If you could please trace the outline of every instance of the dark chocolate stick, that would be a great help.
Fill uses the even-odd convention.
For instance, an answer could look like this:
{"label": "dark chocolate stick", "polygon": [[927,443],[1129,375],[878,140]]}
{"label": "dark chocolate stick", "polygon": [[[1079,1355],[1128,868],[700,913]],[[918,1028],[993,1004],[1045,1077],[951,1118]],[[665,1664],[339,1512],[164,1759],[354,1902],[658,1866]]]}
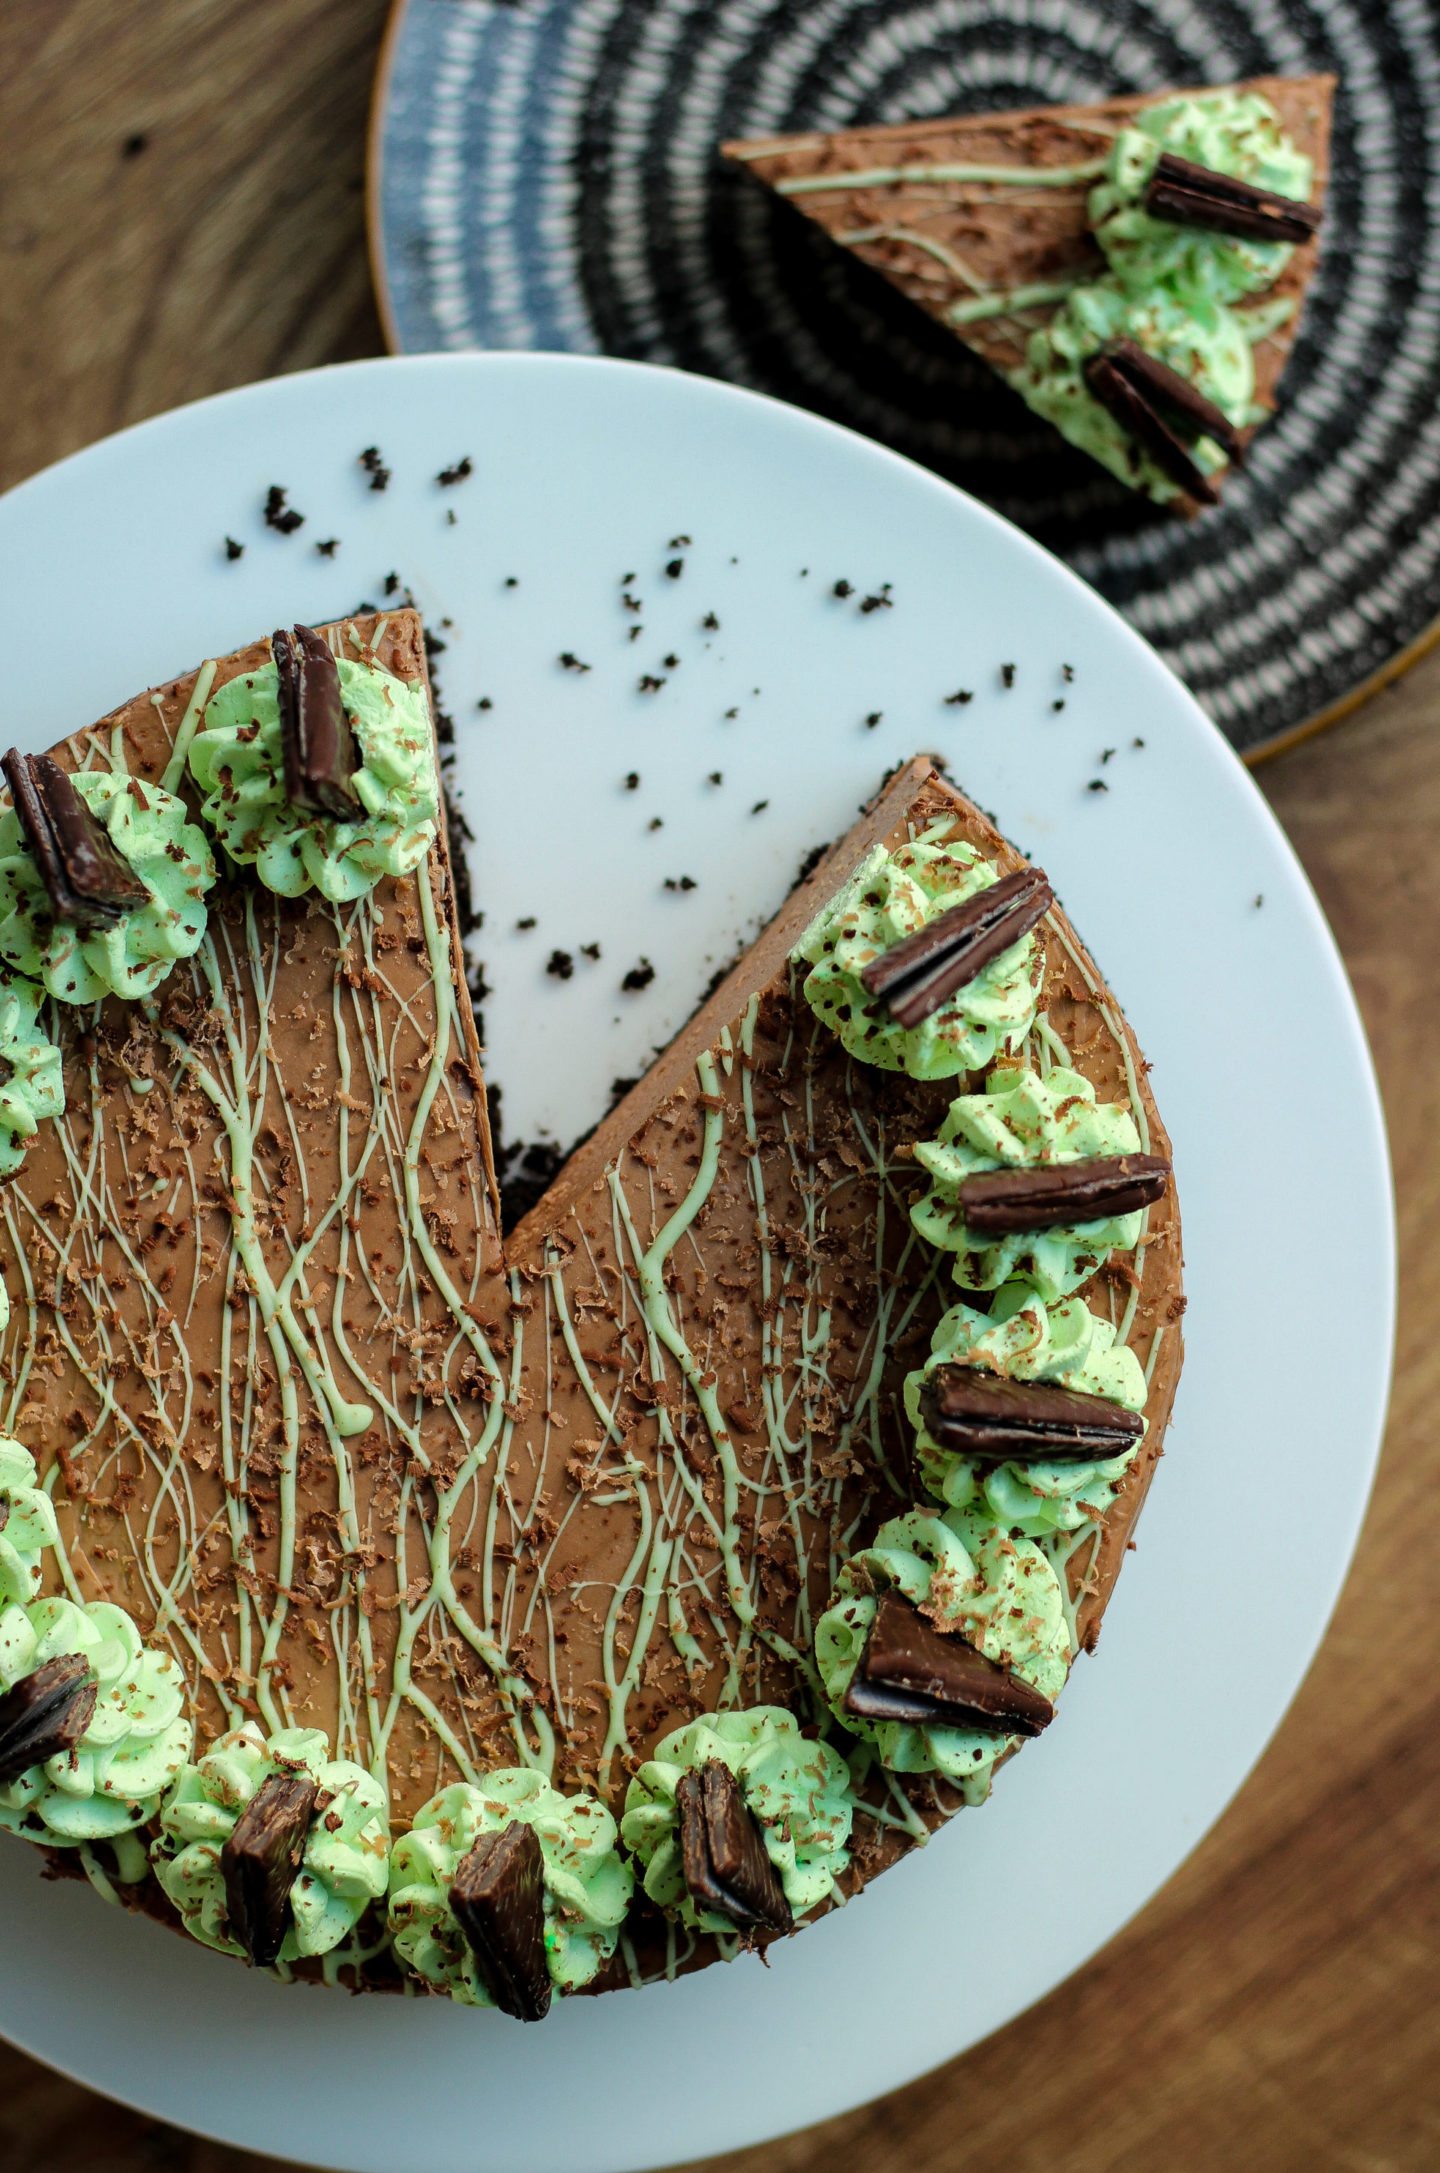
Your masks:
{"label": "dark chocolate stick", "polygon": [[903,1595],[888,1591],[880,1597],[866,1645],[844,1700],[846,1709],[862,1718],[958,1728],[992,1734],[1035,1736],[1053,1719],[1053,1704],[1025,1680],[992,1661],[956,1633],[943,1633]]}
{"label": "dark chocolate stick", "polygon": [[1195,502],[1210,505],[1219,504],[1219,492],[1139,388],[1126,375],[1111,356],[1102,352],[1090,357],[1084,366],[1084,378],[1092,395],[1151,457],[1164,474]]}
{"label": "dark chocolate stick", "polygon": [[1143,1417],[1103,1397],[1046,1383],[1017,1381],[976,1367],[942,1366],[929,1376],[920,1391],[920,1407],[927,1431],[942,1449],[990,1462],[1104,1461],[1129,1451],[1144,1435]]}
{"label": "dark chocolate stick", "polygon": [[1127,338],[1109,343],[1103,352],[1146,402],[1163,418],[1174,433],[1189,443],[1204,435],[1218,443],[1233,462],[1243,459],[1244,445],[1242,434],[1220,408],[1180,373],[1149,353],[1134,341]]}
{"label": "dark chocolate stick", "polygon": [[298,624],[293,630],[276,630],[270,644],[276,666],[285,796],[297,810],[345,821],[358,820],[364,812],[350,781],[360,765],[350,721],[344,709],[337,664],[327,642],[312,629]]}
{"label": "dark chocolate stick", "polygon": [[129,908],[149,903],[150,892],[117,850],[100,820],[80,797],[70,777],[48,756],[21,756],[12,747],[0,763],[10,787],[17,817],[46,889],[53,918],[88,932],[115,925]]}
{"label": "dark chocolate stick", "polygon": [[520,2021],[540,2021],[548,2014],[552,1993],[545,1946],[544,1859],[539,1838],[533,1827],[515,1819],[498,1833],[483,1835],[458,1865],[449,1894],[450,1908],[465,1937],[483,1981],[501,2011]]}
{"label": "dark chocolate stick", "polygon": [[793,1929],[793,1915],[765,1845],[760,1826],[746,1804],[739,1781],[722,1761],[712,1759],[698,1770],[684,1775],[676,1789],[683,1871],[688,1892],[698,1908],[726,1916],[742,1933],[763,1927],[784,1933]]}
{"label": "dark chocolate stick", "polygon": [[1166,152],[1159,157],[1147,188],[1144,207],[1149,215],[1167,222],[1199,227],[1241,238],[1301,244],[1313,238],[1323,219],[1319,207],[1264,189]]}
{"label": "dark chocolate stick", "polygon": [[870,993],[880,998],[894,1019],[907,1030],[935,1012],[952,995],[1036,925],[1055,900],[1043,870],[1024,867],[946,911],[915,934],[891,946],[864,967],[859,978]]}
{"label": "dark chocolate stick", "polygon": [[57,1754],[75,1749],[93,1718],[98,1696],[98,1684],[83,1656],[71,1655],[52,1659],[19,1681],[0,1698],[0,1786],[16,1781],[24,1772]]}
{"label": "dark chocolate stick", "polygon": [[963,1178],[958,1190],[959,1204],[970,1231],[976,1235],[998,1236],[1119,1217],[1158,1201],[1165,1192],[1171,1166],[1163,1157],[1136,1153],[1032,1168],[1003,1168]]}
{"label": "dark chocolate stick", "polygon": [[290,1918],[289,1898],[299,1872],[318,1793],[317,1784],[305,1773],[275,1773],[265,1781],[240,1816],[221,1852],[221,1870],[225,1888],[230,1932],[254,1966],[270,1967],[278,1960]]}

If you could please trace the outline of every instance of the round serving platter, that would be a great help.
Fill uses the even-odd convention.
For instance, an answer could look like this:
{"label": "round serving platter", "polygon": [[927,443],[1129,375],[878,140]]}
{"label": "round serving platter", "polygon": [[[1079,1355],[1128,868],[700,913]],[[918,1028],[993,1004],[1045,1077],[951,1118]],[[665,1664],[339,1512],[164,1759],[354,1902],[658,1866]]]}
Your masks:
{"label": "round serving platter", "polygon": [[[683,366],[781,396],[871,435],[957,481],[1057,550],[1156,646],[1238,748],[1253,756],[1327,721],[1429,644],[1440,597],[1440,15],[1409,0],[1237,0],[1220,10],[1169,0],[718,0],[397,0],[377,96],[371,170],[372,250],[391,345],[402,351],[539,348],[610,354]],[[1261,75],[1331,71],[1339,77],[1323,256],[1273,420],[1219,508],[1189,523],[1144,504],[1057,438],[953,339],[715,151],[721,140],[1108,96]]]}
{"label": "round serving platter", "polygon": [[[79,454],[0,499],[0,565],[26,599],[26,700],[9,729],[36,750],[137,690],[274,626],[412,592],[428,618],[476,910],[489,1079],[502,1089],[507,1137],[567,1142],[685,1019],[712,973],[780,902],[809,849],[840,832],[889,766],[925,748],[1044,866],[1137,1028],[1174,1144],[1188,1255],[1187,1364],[1168,1452],[1094,1659],[1079,1663],[1054,1728],[1002,1774],[993,1795],[845,1909],[772,1952],[671,1986],[563,2003],[540,2029],[433,2001],[279,1986],[40,1873],[24,1845],[0,1844],[0,2031],[95,2088],[237,2146],[356,2173],[621,2173],[742,2146],[862,2102],[965,2048],[1051,1989],[1143,1906],[1219,1814],[1274,1730],[1322,1635],[1361,1522],[1384,1414],[1392,1326],[1393,1242],[1383,1124],[1361,1028],[1333,943],[1290,849],[1233,752],[1172,675],[1094,592],[1014,528],[918,466],[800,411],[694,376],[598,359],[493,354],[364,363],[250,387],[150,422]],[[304,524],[284,535],[262,519],[274,484]],[[1345,1264],[1298,1287],[1295,1262]],[[1083,1803],[1086,1847],[1063,1839]]]}

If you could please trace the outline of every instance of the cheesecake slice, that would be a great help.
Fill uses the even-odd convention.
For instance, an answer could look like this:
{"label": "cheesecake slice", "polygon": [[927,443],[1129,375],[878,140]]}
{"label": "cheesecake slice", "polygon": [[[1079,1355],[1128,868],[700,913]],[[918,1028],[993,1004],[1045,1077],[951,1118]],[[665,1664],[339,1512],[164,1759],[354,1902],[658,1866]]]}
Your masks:
{"label": "cheesecake slice", "polygon": [[[900,769],[516,1230],[502,1240],[484,1095],[438,799],[420,623],[405,611],[281,635],[152,690],[51,753],[152,887],[184,873],[183,898],[137,965],[133,916],[82,931],[36,892],[18,816],[0,812],[0,881],[30,903],[0,927],[26,988],[64,1078],[0,1197],[7,1323],[0,1338],[0,1819],[103,1886],[262,1966],[421,1986],[530,2017],[556,1993],[643,1980],[773,1937],[856,1888],[962,1802],[981,1800],[1011,1736],[868,1722],[844,1640],[887,1579],[976,1655],[963,1681],[1039,1672],[1044,1707],[1096,1630],[1161,1447],[1181,1362],[1180,1231],[1165,1137],[1134,1035],[1047,885],[925,758]],[[869,992],[866,929],[913,920],[954,981],[949,912],[968,924],[1017,893],[1036,910],[909,1026]],[[1021,1446],[999,1461],[955,1427],[969,1386],[1001,1376],[1054,1463]],[[1067,1465],[1045,1414],[1108,1400],[1117,1453]],[[974,1204],[972,1166],[1000,1171],[1014,1229],[997,1240]],[[64,993],[80,971],[143,978],[135,995]],[[399,729],[410,785],[376,751],[379,727]],[[1119,1154],[1154,1165],[1144,1209]],[[276,713],[292,736],[266,769]],[[1056,1185],[1076,1212],[1056,1229]]]}
{"label": "cheesecake slice", "polygon": [[[1233,86],[726,144],[725,152],[957,335],[1071,439],[1134,487],[1188,508],[1210,502],[1259,421],[1272,409],[1316,263],[1334,78],[1259,78]],[[1138,348],[1200,395],[1212,412],[1191,412],[1173,384],[1094,385],[1094,364],[1125,343]]]}

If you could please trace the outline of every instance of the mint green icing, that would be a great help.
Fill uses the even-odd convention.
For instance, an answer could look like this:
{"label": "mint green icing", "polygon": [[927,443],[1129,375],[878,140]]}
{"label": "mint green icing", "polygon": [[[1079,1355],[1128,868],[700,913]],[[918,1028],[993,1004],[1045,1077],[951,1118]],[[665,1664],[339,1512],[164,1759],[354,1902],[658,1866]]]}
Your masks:
{"label": "mint green icing", "polygon": [[[1177,487],[1091,394],[1083,381],[1083,363],[1110,340],[1128,337],[1193,383],[1239,428],[1259,421],[1265,412],[1255,405],[1254,343],[1285,321],[1293,306],[1289,300],[1240,310],[1234,305],[1273,286],[1293,252],[1290,244],[1255,242],[1151,218],[1141,207],[1145,190],[1161,150],[1301,200],[1309,200],[1313,167],[1283,132],[1272,107],[1258,94],[1227,91],[1204,97],[1171,97],[1148,108],[1117,135],[1105,178],[1089,193],[1089,219],[1109,270],[1074,287],[1048,324],[1029,338],[1024,363],[1005,374],[1031,407],[1052,421],[1066,437],[1125,481],[1163,502],[1178,496]],[[1224,467],[1226,456],[1216,442],[1204,437],[1189,450],[1207,474]]]}
{"label": "mint green icing", "polygon": [[48,1845],[71,1846],[114,1839],[151,1820],[190,1752],[192,1736],[184,1678],[172,1655],[144,1648],[135,1625],[124,1609],[104,1601],[81,1605],[56,1596],[0,1609],[0,1689],[7,1691],[52,1658],[83,1654],[100,1687],[93,1719],[75,1750],[56,1755],[0,1788],[0,1827]]}
{"label": "mint green icing", "polygon": [[42,1575],[41,1555],[45,1549],[59,1545],[59,1532],[51,1499],[37,1484],[37,1470],[32,1454],[13,1438],[0,1434],[0,1609],[13,1603],[23,1606],[38,1596]]}
{"label": "mint green icing", "polygon": [[48,895],[13,808],[0,812],[0,956],[63,1002],[85,1006],[110,994],[132,1002],[151,995],[178,961],[195,953],[207,923],[206,895],[215,878],[214,862],[202,831],[188,819],[184,803],[161,787],[111,771],[83,771],[72,776],[75,791],[103,825],[118,851],[150,893],[149,903],[126,911],[114,926],[88,933],[52,918]]}
{"label": "mint green icing", "polygon": [[1034,1023],[1040,950],[1033,933],[1023,936],[913,1029],[903,1029],[862,985],[859,972],[876,956],[998,880],[999,871],[964,840],[934,841],[949,825],[942,823],[891,853],[878,844],[803,935],[792,956],[811,965],[803,991],[817,1017],[834,1030],[848,1052],[862,1061],[925,1080],[937,1080],[989,1065],[998,1053],[1019,1045]]}
{"label": "mint green icing", "polygon": [[194,1938],[229,1954],[243,1951],[229,1930],[220,1854],[244,1810],[272,1774],[303,1771],[318,1784],[317,1806],[290,1899],[291,1922],[280,1951],[281,1964],[328,1953],[349,1935],[368,1907],[386,1892],[390,1830],[383,1789],[366,1771],[347,1761],[330,1759],[327,1737],[317,1729],[288,1729],[264,1738],[252,1722],[220,1738],[196,1764],[187,1764],[164,1808],[152,1858],[157,1879]]}
{"label": "mint green icing", "polygon": [[982,1465],[939,1447],[922,1424],[918,1397],[925,1378],[940,1365],[975,1365],[1020,1380],[1043,1380],[1105,1397],[1132,1411],[1143,1411],[1147,1392],[1145,1376],[1132,1350],[1116,1341],[1115,1329],[1075,1296],[1049,1306],[1023,1282],[1003,1286],[986,1315],[960,1303],[945,1314],[936,1329],[925,1366],[907,1376],[903,1389],[907,1413],[916,1430],[917,1467],[925,1487],[948,1504],[994,1517],[1004,1527],[1035,1536],[1058,1530],[1075,1530],[1102,1517],[1137,1450],[1101,1462]]}
{"label": "mint green icing", "polygon": [[827,1700],[841,1726],[875,1746],[885,1767],[900,1773],[939,1772],[960,1786],[967,1803],[984,1801],[995,1764],[1018,1739],[972,1730],[867,1721],[845,1711],[844,1698],[860,1659],[881,1593],[892,1589],[912,1601],[942,1630],[953,1632],[1054,1700],[1067,1677],[1071,1647],[1061,1587],[1049,1559],[1029,1538],[1013,1537],[981,1514],[952,1509],[943,1514],[918,1509],[883,1523],[872,1545],[843,1564],[829,1607],[816,1624],[814,1655]]}
{"label": "mint green icing", "polygon": [[342,701],[353,726],[363,765],[350,780],[364,812],[355,823],[305,815],[290,806],[284,791],[276,670],[273,662],[227,682],[207,702],[201,727],[189,746],[188,764],[205,797],[201,811],[234,861],[254,865],[261,882],[279,895],[296,897],[313,888],[333,902],[350,902],[368,893],[384,876],[401,877],[418,867],[438,832],[439,791],[428,705],[423,684],[403,681],[381,667],[342,657],[338,662]]}
{"label": "mint green icing", "polygon": [[912,1209],[912,1224],[932,1245],[955,1252],[954,1279],[970,1289],[993,1290],[1016,1276],[1031,1284],[1045,1301],[1056,1301],[1082,1285],[1114,1250],[1133,1249],[1141,1233],[1144,1211],[1045,1230],[1008,1234],[998,1239],[971,1233],[960,1208],[959,1187],[970,1176],[1003,1168],[1041,1168],[1139,1152],[1140,1140],[1130,1113],[1118,1105],[1097,1103],[1093,1085],[1076,1072],[1057,1066],[1044,1078],[1029,1068],[992,1071],[984,1092],[953,1099],[936,1140],[916,1144],[915,1159],[932,1179],[932,1188]]}
{"label": "mint green icing", "polygon": [[830,1746],[803,1736],[797,1720],[783,1708],[761,1705],[748,1710],[708,1714],[666,1735],[629,1782],[620,1836],[637,1861],[647,1898],[690,1927],[730,1934],[736,1929],[729,1918],[696,1909],[686,1890],[681,1861],[675,1791],[684,1774],[717,1759],[735,1774],[796,1917],[839,1895],[838,1880],[847,1868],[854,1803],[846,1764]]}
{"label": "mint green icing", "polygon": [[589,1792],[562,1794],[535,1768],[492,1771],[477,1785],[457,1783],[441,1791],[420,1810],[410,1831],[396,1840],[391,1858],[389,1921],[395,1949],[416,1974],[460,2003],[480,2007],[494,2004],[450,1908],[447,1895],[460,1862],[484,1835],[501,1832],[517,1819],[537,1832],[544,1864],[546,1962],[552,1986],[558,1994],[572,1992],[591,1982],[614,1952],[633,1891],[633,1874],[616,1849],[616,1824],[609,1810]]}
{"label": "mint green icing", "polygon": [[[25,1143],[36,1134],[41,1122],[58,1116],[65,1106],[61,1054],[37,1022],[42,996],[34,984],[7,976],[0,983],[0,1177],[9,1177],[22,1165]],[[8,1293],[4,1299],[4,1319],[8,1322]],[[0,829],[11,817],[0,815]]]}

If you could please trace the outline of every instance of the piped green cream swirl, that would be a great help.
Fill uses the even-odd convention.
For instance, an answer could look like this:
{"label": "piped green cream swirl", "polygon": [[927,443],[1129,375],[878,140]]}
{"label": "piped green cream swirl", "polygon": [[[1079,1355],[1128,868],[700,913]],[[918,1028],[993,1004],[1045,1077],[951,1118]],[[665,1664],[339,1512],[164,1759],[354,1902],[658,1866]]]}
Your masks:
{"label": "piped green cream swirl", "polygon": [[318,1784],[316,1811],[306,1838],[300,1870],[290,1893],[290,1925],[281,1948],[281,1964],[328,1953],[350,1934],[367,1908],[386,1892],[390,1830],[383,1790],[367,1772],[347,1761],[330,1759],[326,1735],[316,1729],[289,1729],[265,1739],[252,1722],[220,1738],[198,1763],[186,1765],[161,1816],[161,1833],[151,1853],[156,1877],[193,1937],[228,1954],[243,1951],[229,1931],[221,1854],[243,1811],[272,1774],[304,1772]]}
{"label": "piped green cream swirl", "polygon": [[72,1751],[57,1754],[0,1789],[0,1827],[47,1845],[70,1846],[115,1839],[150,1821],[191,1752],[192,1730],[183,1675],[172,1655],[144,1648],[135,1624],[122,1608],[102,1601],[80,1606],[65,1598],[43,1598],[28,1605],[10,1604],[0,1611],[0,1689],[7,1690],[53,1658],[82,1655],[100,1686],[94,1714],[84,1736]]}
{"label": "piped green cream swirl", "polygon": [[[37,1021],[42,995],[33,983],[6,974],[0,981],[0,1177],[12,1175],[22,1164],[26,1142],[35,1136],[41,1122],[60,1115],[65,1105],[61,1054]],[[8,1295],[3,1296],[4,1320],[8,1322]]]}
{"label": "piped green cream swirl", "polygon": [[792,955],[810,966],[802,991],[818,1017],[836,1033],[845,1049],[860,1060],[922,1080],[937,1080],[989,1065],[998,1053],[1022,1042],[1035,1017],[1037,959],[1042,956],[1034,934],[1025,934],[913,1029],[900,1026],[860,980],[861,969],[884,951],[998,880],[998,870],[965,840],[936,841],[949,824],[942,823],[891,853],[878,844],[805,932]]}
{"label": "piped green cream swirl", "polygon": [[87,932],[52,917],[48,894],[13,807],[0,812],[0,957],[66,1004],[87,1005],[109,995],[134,1002],[152,994],[179,960],[193,955],[202,940],[207,920],[206,895],[215,879],[214,861],[203,833],[188,817],[184,802],[160,786],[117,772],[83,771],[72,776],[74,788],[149,893],[149,902],[127,910],[113,926]]}
{"label": "piped green cream swirl", "polygon": [[1044,1381],[1104,1397],[1133,1412],[1143,1412],[1147,1391],[1143,1370],[1130,1348],[1117,1342],[1114,1328],[1074,1296],[1048,1307],[1035,1291],[1018,1281],[1000,1289],[987,1315],[960,1304],[948,1311],[937,1326],[926,1365],[906,1376],[904,1406],[916,1432],[917,1469],[926,1488],[947,1504],[993,1517],[1004,1527],[1036,1537],[1057,1530],[1075,1530],[1102,1517],[1137,1450],[1095,1463],[980,1464],[937,1445],[923,1424],[919,1398],[923,1383],[936,1368],[949,1364],[976,1366],[1022,1381]]}
{"label": "piped green cream swirl", "polygon": [[1053,1700],[1067,1679],[1071,1645],[1061,1589],[1051,1562],[1031,1540],[1011,1536],[982,1513],[953,1509],[943,1514],[918,1509],[884,1523],[871,1546],[843,1564],[829,1607],[815,1626],[815,1659],[828,1702],[841,1726],[875,1746],[885,1767],[901,1773],[939,1772],[958,1785],[971,1805],[985,1800],[995,1764],[1016,1739],[975,1730],[871,1722],[845,1711],[844,1699],[866,1643],[880,1594],[895,1590],[914,1603],[943,1631],[953,1632]]}
{"label": "piped green cream swirl", "polygon": [[389,1924],[396,1951],[417,1975],[464,2005],[493,2006],[493,2001],[448,1903],[449,1890],[460,1862],[484,1835],[500,1832],[517,1820],[535,1830],[543,1856],[546,1963],[554,1991],[569,1993],[591,1982],[614,1952],[633,1891],[633,1874],[616,1849],[616,1823],[606,1807],[586,1791],[563,1795],[536,1769],[516,1768],[489,1773],[480,1785],[457,1783],[441,1791],[420,1810],[410,1831],[396,1841],[391,1858]]}
{"label": "piped green cream swirl", "polygon": [[971,1290],[993,1290],[1017,1276],[1032,1285],[1043,1299],[1053,1302],[1080,1288],[1114,1250],[1132,1249],[1140,1237],[1144,1210],[1069,1226],[990,1237],[971,1232],[960,1206],[960,1187],[969,1176],[999,1169],[1040,1169],[1139,1152],[1140,1139],[1127,1108],[1097,1102],[1093,1084],[1066,1067],[1055,1067],[1045,1078],[1028,1068],[992,1071],[983,1092],[953,1099],[936,1140],[916,1144],[915,1159],[932,1179],[931,1189],[910,1211],[914,1227],[933,1245],[955,1253],[954,1279]]}
{"label": "piped green cream swirl", "polygon": [[37,1484],[37,1469],[32,1454],[11,1437],[0,1435],[0,1608],[14,1603],[24,1606],[38,1596],[43,1572],[42,1551],[59,1544],[59,1532],[51,1499]]}
{"label": "piped green cream swirl", "polygon": [[803,1736],[793,1715],[781,1707],[759,1706],[747,1710],[708,1714],[666,1735],[630,1781],[621,1826],[622,1840],[635,1857],[647,1898],[690,1927],[733,1934],[731,1919],[696,1909],[686,1889],[681,1860],[675,1791],[685,1774],[717,1759],[734,1772],[796,1918],[839,1894],[838,1880],[847,1868],[854,1802],[846,1765],[830,1746]]}
{"label": "piped green cream swirl", "polygon": [[420,864],[438,832],[439,791],[428,705],[422,684],[402,680],[379,666],[341,657],[338,666],[342,702],[355,734],[362,765],[350,781],[365,813],[352,823],[300,813],[285,798],[276,669],[273,662],[229,681],[210,698],[188,754],[190,769],[205,796],[202,813],[234,861],[254,866],[261,881],[279,895],[296,897],[313,888],[331,902],[349,902],[367,894],[384,876],[403,877]]}
{"label": "piped green cream swirl", "polygon": [[[1055,424],[1066,437],[1125,481],[1163,502],[1179,496],[1177,487],[1090,392],[1084,381],[1083,364],[1111,340],[1128,338],[1186,378],[1240,428],[1263,418],[1255,404],[1254,344],[1287,320],[1295,304],[1287,299],[1242,309],[1234,305],[1273,286],[1293,253],[1291,244],[1247,240],[1153,218],[1142,208],[1147,185],[1162,150],[1303,202],[1309,199],[1314,169],[1282,130],[1273,108],[1259,94],[1224,91],[1207,97],[1169,97],[1144,110],[1116,138],[1107,175],[1089,194],[1088,218],[1109,267],[1104,274],[1075,286],[1047,325],[1030,337],[1023,364],[1005,374],[1030,406]],[[1203,437],[1190,450],[1197,465],[1208,474],[1223,466],[1227,456],[1213,440]]]}

